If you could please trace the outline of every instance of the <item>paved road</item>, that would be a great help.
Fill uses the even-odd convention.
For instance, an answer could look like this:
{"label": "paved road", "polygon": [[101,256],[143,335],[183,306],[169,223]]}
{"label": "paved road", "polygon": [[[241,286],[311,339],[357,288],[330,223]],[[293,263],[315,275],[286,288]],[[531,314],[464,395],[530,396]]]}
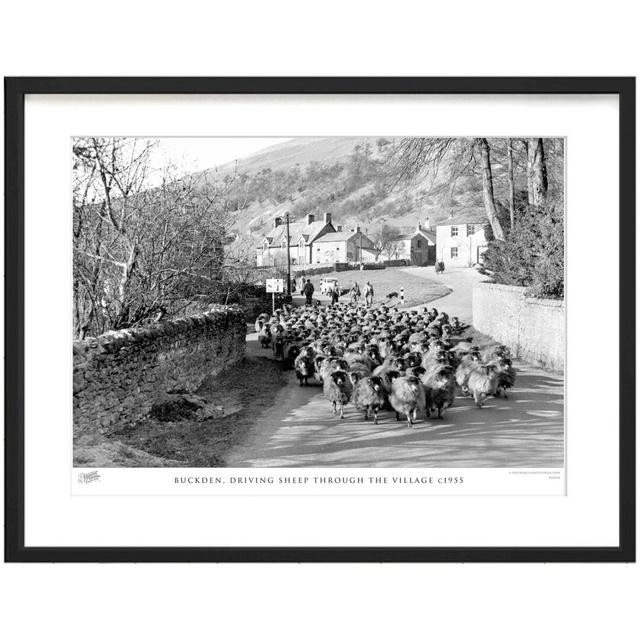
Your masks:
{"label": "paved road", "polygon": [[451,269],[442,274],[435,274],[434,267],[410,267],[402,270],[410,273],[415,276],[447,286],[451,289],[450,293],[432,302],[434,306],[445,311],[451,316],[458,316],[462,321],[471,323],[472,317],[471,301],[473,284],[487,278],[473,269]]}
{"label": "paved road", "polygon": [[[471,399],[460,396],[442,420],[420,420],[412,430],[403,422],[397,423],[393,414],[384,412],[378,425],[363,420],[362,414],[349,405],[346,409],[344,421],[334,417],[320,385],[300,388],[291,372],[289,383],[279,394],[273,407],[256,417],[256,423],[244,444],[235,448],[227,459],[228,466],[285,467],[558,467],[563,465],[563,419],[564,397],[563,378],[516,360],[519,380],[507,398],[490,398],[483,409],[476,409]],[[470,317],[470,292],[473,281],[482,278],[470,269],[448,272],[437,280],[453,288],[453,292],[434,302],[437,307],[468,321]],[[267,352],[259,348],[254,336],[249,336],[247,347],[249,356],[264,357]],[[424,277],[434,278],[433,269],[424,268]],[[422,270],[414,268],[410,271],[416,275]]]}

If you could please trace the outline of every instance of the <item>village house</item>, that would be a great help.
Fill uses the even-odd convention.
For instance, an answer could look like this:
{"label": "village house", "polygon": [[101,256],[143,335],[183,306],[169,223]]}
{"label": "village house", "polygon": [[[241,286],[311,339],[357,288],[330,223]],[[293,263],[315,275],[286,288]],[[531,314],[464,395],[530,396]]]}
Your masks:
{"label": "village house", "polygon": [[[334,227],[330,213],[326,212],[321,220],[316,221],[314,214],[308,214],[302,222],[290,223],[289,228],[289,251],[292,266],[341,262],[375,262],[377,257],[373,242],[361,232],[360,226],[345,232],[341,226]],[[287,262],[287,235],[286,224],[281,216],[277,216],[274,221],[274,226],[265,237],[257,250],[257,266],[284,266]]]}
{"label": "village house", "polygon": [[435,265],[436,253],[436,232],[431,229],[429,219],[426,219],[424,225],[418,222],[416,228],[413,232],[402,235],[399,239],[397,243],[395,252],[393,256],[395,260],[407,260],[409,264],[419,266]]}
{"label": "village house", "polygon": [[374,244],[368,237],[364,235],[359,226],[348,231],[343,231],[339,226],[338,231],[333,233],[327,233],[316,240],[312,251],[313,263],[356,262],[376,262],[376,253],[374,249]]}
{"label": "village house", "polygon": [[482,255],[486,249],[487,245],[484,229],[486,218],[484,213],[470,211],[451,217],[436,225],[436,247],[437,259],[444,262],[445,266],[458,267],[469,267],[482,262]]}
{"label": "village house", "polygon": [[[323,216],[321,220],[316,221],[314,214],[308,214],[303,221],[289,224],[289,251],[292,265],[305,264],[311,264],[314,241],[328,233],[336,233],[336,228],[332,225],[331,213],[327,212]],[[274,220],[274,226],[266,235],[257,250],[257,266],[282,266],[287,264],[287,229],[284,217],[276,216]]]}

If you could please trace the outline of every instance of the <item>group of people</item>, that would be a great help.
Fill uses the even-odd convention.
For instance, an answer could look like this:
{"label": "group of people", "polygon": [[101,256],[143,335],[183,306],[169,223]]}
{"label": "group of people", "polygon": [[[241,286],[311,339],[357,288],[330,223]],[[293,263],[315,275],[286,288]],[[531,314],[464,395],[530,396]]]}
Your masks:
{"label": "group of people", "polygon": [[[313,306],[313,295],[315,291],[315,287],[309,278],[302,278],[301,294],[305,296],[305,302],[307,306]],[[367,281],[364,290],[364,298],[366,307],[370,307],[373,303],[374,297],[374,288],[370,281]],[[358,283],[354,281],[353,285],[349,291],[348,294],[353,303],[358,304],[362,296],[362,292]],[[328,293],[331,299],[332,306],[338,303],[341,293],[341,288],[337,280]],[[292,292],[295,292],[295,285],[292,284]]]}
{"label": "group of people", "polygon": [[[372,285],[368,280],[364,288],[364,298],[366,307],[370,307],[372,305],[374,297],[374,290]],[[358,304],[360,299],[362,296],[362,292],[358,283],[359,282],[354,282],[353,285],[349,291],[349,295],[353,303]],[[338,302],[337,297],[333,302]]]}

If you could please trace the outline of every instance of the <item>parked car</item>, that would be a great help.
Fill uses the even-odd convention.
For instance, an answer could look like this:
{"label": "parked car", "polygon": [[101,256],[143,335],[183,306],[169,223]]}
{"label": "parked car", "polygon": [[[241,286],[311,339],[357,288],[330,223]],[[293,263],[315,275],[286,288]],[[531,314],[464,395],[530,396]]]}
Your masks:
{"label": "parked car", "polygon": [[325,295],[329,294],[330,290],[332,290],[338,282],[337,278],[326,277],[321,279],[320,284],[320,292]]}

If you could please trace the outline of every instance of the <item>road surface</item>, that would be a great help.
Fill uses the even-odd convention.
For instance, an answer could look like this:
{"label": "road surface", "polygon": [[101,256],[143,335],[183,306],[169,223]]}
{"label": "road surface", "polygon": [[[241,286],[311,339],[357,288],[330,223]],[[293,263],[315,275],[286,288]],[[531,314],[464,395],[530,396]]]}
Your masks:
{"label": "road surface", "polygon": [[[279,392],[274,405],[260,414],[244,442],[233,449],[225,462],[232,467],[562,467],[564,454],[564,387],[562,377],[514,360],[519,377],[508,398],[490,398],[483,409],[476,408],[471,398],[457,397],[454,406],[446,411],[443,420],[422,418],[411,430],[404,421],[396,422],[393,412],[382,412],[378,426],[364,420],[362,414],[349,404],[346,408],[344,421],[334,416],[319,384],[300,389],[292,371],[287,385]],[[471,286],[480,276],[471,270],[458,270],[438,277],[438,281],[452,288],[452,293],[433,302],[436,307],[468,321],[471,315]],[[264,357],[267,352],[259,348],[254,335],[248,337],[247,350],[249,356]],[[433,269],[424,268],[424,277],[434,278]],[[421,272],[414,267],[412,274]]]}

